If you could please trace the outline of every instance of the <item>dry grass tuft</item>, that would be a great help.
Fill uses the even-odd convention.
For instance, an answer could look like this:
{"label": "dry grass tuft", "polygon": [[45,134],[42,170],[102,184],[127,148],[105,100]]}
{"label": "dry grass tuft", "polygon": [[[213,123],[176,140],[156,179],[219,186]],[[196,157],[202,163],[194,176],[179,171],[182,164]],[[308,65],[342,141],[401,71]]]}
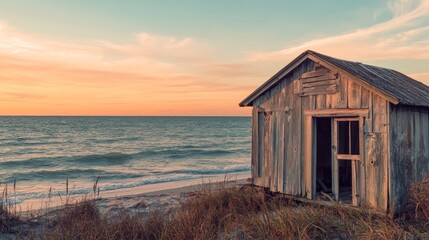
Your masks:
{"label": "dry grass tuft", "polygon": [[206,190],[195,196],[184,201],[177,210],[172,213],[169,219],[167,230],[165,234],[169,237],[174,237],[178,239],[189,239],[193,238],[202,239],[210,239],[214,236],[227,234],[232,231],[236,230],[246,216],[262,211],[267,210],[271,204],[264,193],[251,187],[243,187],[239,188],[223,188],[215,190]]}
{"label": "dry grass tuft", "polygon": [[10,213],[7,208],[4,204],[0,198],[0,233],[8,233],[13,232],[12,229],[12,227],[19,219],[15,216]]}
{"label": "dry grass tuft", "polygon": [[429,232],[429,175],[427,177],[420,181],[416,183],[412,186],[408,195],[407,201],[403,211],[403,215],[406,221],[413,225],[417,227],[422,231]]}
{"label": "dry grass tuft", "polygon": [[87,239],[88,234],[97,233],[97,229],[102,221],[102,218],[96,205],[94,200],[84,200],[80,202],[70,206],[66,206],[64,210],[57,215],[57,216],[45,229],[43,238],[48,239]]}
{"label": "dry grass tuft", "polygon": [[[8,188],[6,184],[0,196],[0,233],[11,233],[16,232],[13,230],[13,226],[19,224],[20,220],[16,213],[16,206],[8,201]],[[0,185],[1,187],[1,182]]]}
{"label": "dry grass tuft", "polygon": [[175,208],[164,210],[154,210],[145,217],[138,217],[125,213],[117,218],[109,218],[99,212],[94,200],[86,200],[71,206],[66,207],[55,219],[45,225],[45,230],[34,236],[39,239],[425,239],[429,238],[428,202],[429,185],[427,179],[415,185],[410,193],[409,202],[403,215],[395,219],[385,215],[375,214],[370,211],[354,210],[337,203],[332,206],[322,206],[299,203],[287,199],[280,195],[273,195],[259,188],[249,186],[235,187],[224,187],[204,190],[185,199]]}

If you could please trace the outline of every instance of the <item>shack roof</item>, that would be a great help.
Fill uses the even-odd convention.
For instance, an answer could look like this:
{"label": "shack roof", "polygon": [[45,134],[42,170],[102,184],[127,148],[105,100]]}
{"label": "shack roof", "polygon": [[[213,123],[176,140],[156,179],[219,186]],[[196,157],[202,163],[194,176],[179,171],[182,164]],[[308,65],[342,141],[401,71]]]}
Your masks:
{"label": "shack roof", "polygon": [[372,86],[369,90],[375,90],[388,100],[395,104],[402,104],[407,105],[429,107],[429,86],[426,85],[407,76],[406,75],[394,70],[352,61],[344,60],[325,55],[311,50],[307,50],[301,54],[272,77],[241,102],[238,106],[252,106],[255,99],[259,96],[264,93],[281,80],[296,67],[306,59],[310,59],[323,65],[328,66],[346,74],[354,76],[353,78],[367,86]]}

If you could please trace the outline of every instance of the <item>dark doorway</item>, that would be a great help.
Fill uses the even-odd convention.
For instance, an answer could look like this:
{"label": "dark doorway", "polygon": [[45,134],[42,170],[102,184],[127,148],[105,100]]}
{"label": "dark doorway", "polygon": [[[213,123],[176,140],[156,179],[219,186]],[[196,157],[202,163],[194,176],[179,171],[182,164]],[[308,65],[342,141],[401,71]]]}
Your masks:
{"label": "dark doorway", "polygon": [[332,118],[316,118],[316,180],[316,191],[319,196],[321,192],[328,193],[332,193]]}

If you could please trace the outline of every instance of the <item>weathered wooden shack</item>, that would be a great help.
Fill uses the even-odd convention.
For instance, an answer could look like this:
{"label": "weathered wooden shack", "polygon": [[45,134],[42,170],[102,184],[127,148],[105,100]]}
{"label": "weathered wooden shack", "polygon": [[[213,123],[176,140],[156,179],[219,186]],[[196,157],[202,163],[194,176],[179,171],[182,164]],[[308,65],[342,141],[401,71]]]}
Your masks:
{"label": "weathered wooden shack", "polygon": [[400,207],[411,184],[429,173],[429,87],[422,83],[394,70],[338,59],[309,50],[301,54],[253,92],[238,105],[243,106],[253,106],[252,153],[252,178],[255,185],[268,188],[272,191],[315,200],[324,198],[322,192],[329,194],[336,200],[355,206],[368,206],[384,211]]}

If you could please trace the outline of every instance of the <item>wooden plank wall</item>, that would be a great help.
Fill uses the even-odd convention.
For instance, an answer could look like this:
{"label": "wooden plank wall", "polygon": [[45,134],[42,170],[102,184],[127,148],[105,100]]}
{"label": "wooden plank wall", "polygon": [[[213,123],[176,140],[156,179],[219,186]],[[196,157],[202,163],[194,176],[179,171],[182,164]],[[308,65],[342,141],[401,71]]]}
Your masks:
{"label": "wooden plank wall", "polygon": [[[299,79],[303,73],[311,71],[318,65],[310,60],[306,60],[274,87],[256,99],[253,104],[254,108],[271,109],[280,109],[288,107],[289,111],[274,111],[266,115],[264,124],[258,123],[254,128],[263,127],[265,134],[264,139],[263,182],[260,186],[267,187],[272,191],[305,197],[306,193],[304,155],[303,142],[305,117],[303,113],[307,110],[316,109],[369,109],[369,115],[365,120],[364,147],[369,147],[365,151],[365,160],[359,165],[358,176],[358,193],[360,197],[359,202],[383,209],[387,209],[388,183],[388,155],[389,151],[388,136],[388,102],[372,92],[339,74],[338,92],[331,94],[323,94],[304,96],[300,96],[299,92],[302,86]],[[257,118],[257,111],[253,111],[253,116]],[[256,150],[251,153],[256,155]]]}
{"label": "wooden plank wall", "polygon": [[390,147],[391,151],[390,180],[390,205],[396,207],[398,211],[405,200],[405,197],[409,188],[412,183],[421,179],[429,173],[429,108],[409,107],[411,106],[390,105],[390,120],[391,118],[390,138],[392,139]]}
{"label": "wooden plank wall", "polygon": [[[282,192],[297,196],[301,196],[301,183],[302,165],[299,159],[301,155],[301,111],[295,111],[291,109],[301,109],[301,97],[295,97],[295,93],[299,87],[294,80],[299,78],[304,72],[308,72],[314,68],[314,62],[310,60],[306,60],[281,82],[255,100],[254,105],[253,118],[257,117],[257,109],[263,108],[284,108],[289,107],[291,111],[277,111],[265,113],[264,122],[254,123],[253,128],[253,133],[259,128],[264,128],[263,170],[261,179],[257,177],[256,170],[252,172],[253,182],[257,185],[269,188],[271,191]],[[256,151],[252,151],[254,163],[258,157]],[[276,124],[273,126],[273,118],[276,118]],[[276,156],[273,158],[273,152],[276,148]],[[270,134],[275,130],[277,135]],[[257,146],[256,139],[253,146]]]}

